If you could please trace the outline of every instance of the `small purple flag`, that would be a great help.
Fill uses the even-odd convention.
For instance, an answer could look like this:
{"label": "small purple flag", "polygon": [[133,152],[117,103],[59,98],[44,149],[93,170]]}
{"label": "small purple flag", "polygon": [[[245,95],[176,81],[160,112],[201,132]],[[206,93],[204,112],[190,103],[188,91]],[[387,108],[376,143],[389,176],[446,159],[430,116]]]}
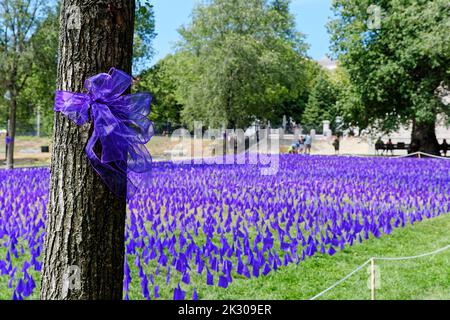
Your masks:
{"label": "small purple flag", "polygon": [[200,300],[198,299],[198,295],[196,289],[196,288],[194,288],[193,295],[192,299],[195,301]]}
{"label": "small purple flag", "polygon": [[214,286],[214,277],[210,272],[208,268],[207,271],[207,285],[212,286]]}
{"label": "small purple flag", "polygon": [[185,293],[181,288],[179,283],[177,288],[175,288],[174,293],[174,300],[185,300]]}
{"label": "small purple flag", "polygon": [[226,289],[228,286],[228,282],[229,284],[227,277],[223,276],[220,276],[219,279],[218,286]]}

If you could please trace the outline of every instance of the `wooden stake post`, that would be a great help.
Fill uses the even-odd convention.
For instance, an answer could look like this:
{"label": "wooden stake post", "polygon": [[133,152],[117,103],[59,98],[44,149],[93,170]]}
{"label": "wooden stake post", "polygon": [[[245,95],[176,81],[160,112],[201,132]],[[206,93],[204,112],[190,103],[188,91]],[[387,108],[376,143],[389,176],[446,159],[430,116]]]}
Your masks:
{"label": "wooden stake post", "polygon": [[371,261],[371,300],[374,301],[376,300],[376,273],[375,262],[375,258],[372,258]]}

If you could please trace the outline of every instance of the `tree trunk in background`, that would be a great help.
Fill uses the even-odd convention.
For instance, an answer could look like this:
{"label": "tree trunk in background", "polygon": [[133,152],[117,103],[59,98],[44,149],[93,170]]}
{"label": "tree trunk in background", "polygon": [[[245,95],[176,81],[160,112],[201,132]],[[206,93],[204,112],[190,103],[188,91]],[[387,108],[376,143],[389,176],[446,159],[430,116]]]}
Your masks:
{"label": "tree trunk in background", "polygon": [[16,123],[17,97],[15,89],[14,90],[11,94],[11,98],[9,112],[9,119],[7,131],[8,131],[8,135],[11,139],[8,145],[7,146],[7,153],[6,158],[7,168],[9,169],[13,169],[14,167],[14,149],[15,143]]}
{"label": "tree trunk in background", "polygon": [[[46,233],[41,284],[41,299],[94,300],[102,299],[111,300],[123,299],[124,238],[126,213],[126,199],[117,197],[110,192],[88,162],[84,149],[93,129],[90,123],[79,128],[62,114],[55,114],[49,204],[47,215]],[[131,74],[135,0],[93,1],[63,0],[61,4],[59,56],[57,89],[75,92],[84,92],[84,81],[89,77],[102,72],[108,72],[112,66]],[[77,27],[77,14],[82,27]],[[67,290],[67,282],[67,278],[71,285]]]}
{"label": "tree trunk in background", "polygon": [[433,155],[440,155],[440,149],[436,134],[436,127],[435,122],[431,122],[427,123],[428,122],[420,123],[414,120],[413,124],[412,139],[411,138],[412,143],[417,143],[419,151]]}

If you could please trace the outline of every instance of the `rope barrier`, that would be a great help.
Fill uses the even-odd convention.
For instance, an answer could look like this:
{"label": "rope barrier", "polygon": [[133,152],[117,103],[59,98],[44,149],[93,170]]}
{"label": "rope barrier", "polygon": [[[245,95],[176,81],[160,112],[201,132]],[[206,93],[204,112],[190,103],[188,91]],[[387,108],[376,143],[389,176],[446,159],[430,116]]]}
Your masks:
{"label": "rope barrier", "polygon": [[438,254],[445,251],[450,249],[450,245],[446,246],[432,252],[426,253],[420,255],[405,257],[374,257],[368,260],[343,278],[328,288],[310,299],[308,300],[315,300],[336,287],[343,282],[362,269],[370,263],[376,260],[385,261],[396,261],[409,260],[421,258]]}
{"label": "rope barrier", "polygon": [[419,157],[423,156],[432,158],[441,159],[450,160],[450,158],[446,157],[439,156],[433,155],[427,153],[421,152],[416,152],[414,153],[402,156],[389,157],[391,158],[389,159],[409,158],[407,157],[419,156]]}
{"label": "rope barrier", "polygon": [[447,246],[432,252],[427,253],[415,256],[405,257],[387,258],[384,257],[380,258],[374,258],[375,260],[386,261],[394,261],[409,260],[421,258],[438,254],[447,250],[450,249],[450,245],[447,245]]}
{"label": "rope barrier", "polygon": [[[414,157],[414,156],[425,157],[440,159],[445,160],[450,160],[450,158],[448,157],[437,156],[422,152],[416,152],[411,154],[399,156],[384,157],[390,159],[396,159]],[[373,158],[378,156],[369,155],[365,155],[347,154],[341,154],[340,156],[344,157],[363,158]]]}
{"label": "rope barrier", "polygon": [[370,259],[354,270],[346,276],[327,289],[318,294],[309,300],[314,300],[323,295],[329,291],[333,289],[346,280],[359,271],[371,262],[372,259]]}
{"label": "rope barrier", "polygon": [[350,154],[341,154],[343,155],[339,155],[343,157],[358,158],[362,158],[369,159],[367,158],[372,158],[375,156],[370,155],[366,155]]}

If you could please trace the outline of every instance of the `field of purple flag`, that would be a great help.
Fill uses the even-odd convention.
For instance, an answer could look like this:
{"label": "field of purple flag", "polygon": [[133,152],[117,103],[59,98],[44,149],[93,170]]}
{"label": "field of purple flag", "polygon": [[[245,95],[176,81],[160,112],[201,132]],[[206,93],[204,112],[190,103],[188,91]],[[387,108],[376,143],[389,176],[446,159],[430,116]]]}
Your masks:
{"label": "field of purple flag", "polygon": [[[221,290],[233,285],[233,279],[263,277],[290,264],[298,264],[316,254],[334,255],[345,247],[352,246],[373,237],[380,237],[404,226],[442,215],[450,212],[450,162],[438,160],[322,157],[281,156],[279,173],[273,176],[261,176],[259,167],[248,165],[176,165],[168,163],[154,163],[152,181],[128,199],[129,209],[126,234],[126,259],[124,280],[125,298],[140,299],[197,299],[201,294],[200,287],[205,285],[214,286]],[[49,169],[24,169],[15,171],[0,170],[0,291],[7,290],[13,299],[37,298],[48,190]]]}

